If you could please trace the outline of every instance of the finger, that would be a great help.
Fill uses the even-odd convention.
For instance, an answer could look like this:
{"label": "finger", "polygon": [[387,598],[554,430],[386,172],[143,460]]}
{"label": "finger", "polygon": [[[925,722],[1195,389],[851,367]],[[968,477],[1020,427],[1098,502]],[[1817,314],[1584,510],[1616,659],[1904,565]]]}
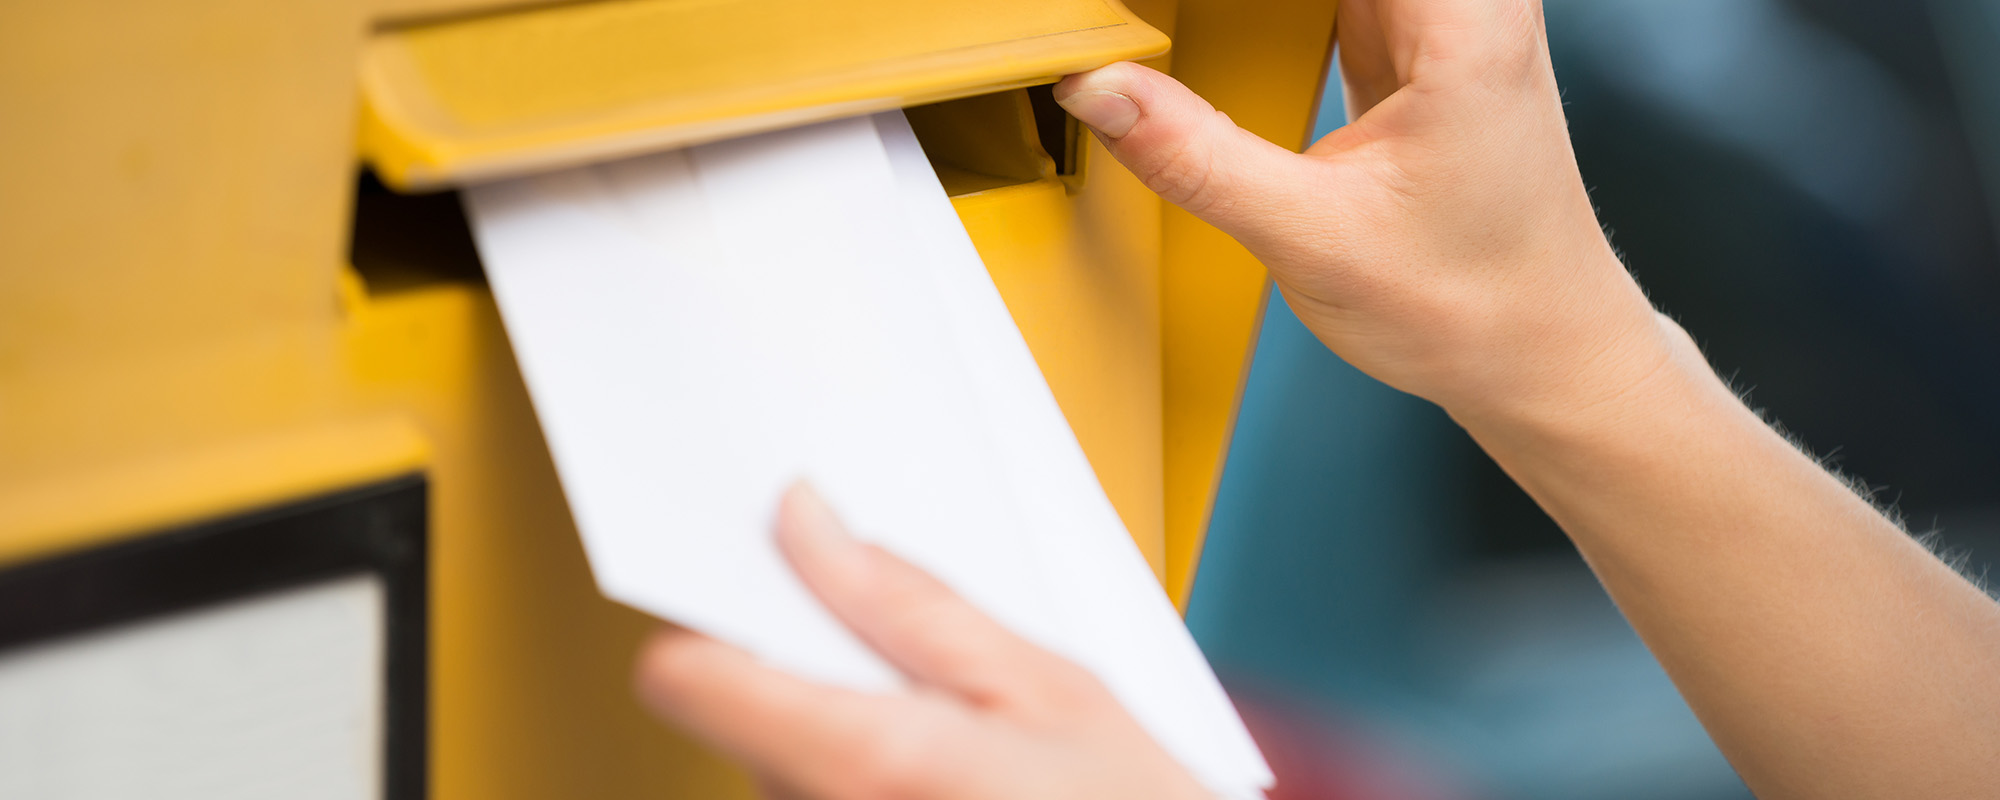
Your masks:
{"label": "finger", "polygon": [[1402,82],[1397,73],[1383,29],[1378,0],[1345,0],[1337,9],[1336,34],[1340,72],[1349,119],[1357,119],[1399,88]]}
{"label": "finger", "polygon": [[778,528],[779,546],[802,579],[830,611],[878,653],[913,680],[950,692],[980,706],[1041,698],[1050,685],[1071,679],[1081,670],[1039,648],[998,624],[925,572],[882,549],[853,539],[817,492],[800,483],[787,492],[781,504]]}
{"label": "finger", "polygon": [[657,714],[672,720],[711,745],[787,786],[818,787],[853,768],[869,742],[895,727],[898,708],[894,698],[873,696],[807,682],[762,664],[743,651],[697,633],[666,627],[648,641],[641,653],[635,681],[640,699]]}
{"label": "finger", "polygon": [[[1457,146],[1443,139],[1484,140],[1489,137],[1497,116],[1522,106],[1523,92],[1554,98],[1540,0],[1352,0],[1342,4],[1339,24],[1340,58],[1347,96],[1349,122],[1306,150],[1306,154],[1323,157],[1343,152],[1369,142],[1419,136],[1429,139],[1431,149],[1455,150]],[[1482,91],[1460,91],[1472,83],[1483,87]]]}
{"label": "finger", "polygon": [[1159,72],[1132,63],[1119,63],[1067,77],[1057,85],[1053,95],[1070,113],[1100,133],[1113,155],[1156,192],[1240,240],[1264,240],[1272,217],[1300,207],[1317,163],[1262,139],[1240,127],[1180,83]]}
{"label": "finger", "polygon": [[1486,70],[1495,58],[1515,53],[1527,45],[1540,40],[1541,0],[1375,0],[1371,7],[1378,15],[1389,58],[1401,85],[1423,80],[1426,73],[1434,72],[1447,77],[1470,78]]}

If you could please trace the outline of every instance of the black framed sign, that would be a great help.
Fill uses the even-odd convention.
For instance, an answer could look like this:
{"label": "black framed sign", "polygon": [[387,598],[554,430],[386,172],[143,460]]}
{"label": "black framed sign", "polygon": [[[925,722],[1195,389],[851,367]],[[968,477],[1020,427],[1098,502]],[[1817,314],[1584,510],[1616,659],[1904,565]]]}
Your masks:
{"label": "black framed sign", "polygon": [[411,476],[0,570],[0,797],[153,798],[280,797],[334,800],[418,800],[427,792],[427,486],[422,476]]}

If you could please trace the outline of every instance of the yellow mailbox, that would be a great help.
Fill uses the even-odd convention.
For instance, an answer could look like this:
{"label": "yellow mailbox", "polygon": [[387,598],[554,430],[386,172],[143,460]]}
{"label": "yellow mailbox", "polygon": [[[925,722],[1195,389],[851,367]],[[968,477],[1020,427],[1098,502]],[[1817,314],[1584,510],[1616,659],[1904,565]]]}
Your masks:
{"label": "yellow mailbox", "polygon": [[[149,703],[148,732],[211,715],[228,753],[179,736],[171,744],[231,775],[314,774],[286,737],[338,729],[325,796],[477,798],[747,796],[749,784],[731,768],[643,715],[628,696],[631,653],[649,621],[597,595],[452,189],[468,183],[903,106],[1109,496],[1170,594],[1185,596],[1266,288],[1262,269],[1229,239],[1155,198],[1051,103],[1046,86],[1065,73],[1135,58],[1168,70],[1247,127],[1287,147],[1305,143],[1332,40],[1332,0],[1015,0],[1006,3],[786,0],[190,0],[174,3],[67,0],[0,7],[0,511],[0,740],[99,789],[143,774],[89,771],[92,756],[64,751],[133,703]],[[143,680],[156,690],[123,702],[88,680]],[[306,673],[347,689],[288,696]],[[66,713],[62,698],[96,698],[97,716]],[[182,774],[154,787],[205,785]]]}

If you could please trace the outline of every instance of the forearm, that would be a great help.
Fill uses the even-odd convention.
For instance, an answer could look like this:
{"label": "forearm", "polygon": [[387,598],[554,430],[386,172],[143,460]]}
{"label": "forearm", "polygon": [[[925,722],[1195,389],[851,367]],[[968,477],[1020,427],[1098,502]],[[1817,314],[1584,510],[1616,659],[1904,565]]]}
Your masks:
{"label": "forearm", "polygon": [[1066,79],[1055,94],[1145,185],[1243,242],[1269,268],[1289,307],[1334,352],[1364,373],[1445,407],[1563,525],[1744,777],[1764,797],[1972,797],[2000,783],[2000,627],[2000,609],[1758,419],[1715,377],[1686,336],[1658,317],[1606,243],[1566,140],[1562,106],[1542,36],[1539,4],[1517,0],[1343,0],[1342,69],[1358,118],[1298,155],[1261,141],[1163,75],[1135,67],[1114,67]]}
{"label": "forearm", "polygon": [[2000,779],[2000,608],[1755,416],[1715,376],[1683,334],[1670,329],[1674,357],[1639,383],[1581,413],[1544,419],[1459,416],[1472,435],[1563,526],[1741,774],[1762,797],[1940,797],[1980,795]]}

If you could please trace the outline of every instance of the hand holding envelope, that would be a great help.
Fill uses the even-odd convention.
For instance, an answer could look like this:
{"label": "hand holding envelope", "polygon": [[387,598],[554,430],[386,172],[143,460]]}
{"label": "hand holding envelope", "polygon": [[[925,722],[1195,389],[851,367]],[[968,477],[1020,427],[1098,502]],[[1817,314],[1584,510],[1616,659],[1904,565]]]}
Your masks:
{"label": "hand holding envelope", "polygon": [[886,551],[855,540],[811,489],[802,485],[786,493],[776,532],[780,548],[814,594],[850,629],[922,688],[879,695],[814,684],[759,663],[739,649],[685,629],[666,627],[642,652],[637,680],[640,695],[654,710],[759,771],[769,800],[916,798],[931,800],[1098,800],[1123,796],[1153,800],[1212,800],[1213,796],[1146,733],[1093,675],[1000,627],[936,580]]}
{"label": "hand holding envelope", "polygon": [[803,478],[818,486],[859,535],[923,569],[1012,632],[1085,668],[1179,762],[1217,794],[1249,798],[1271,775],[1188,634],[1122,527],[901,114],[891,112],[479,187],[467,193],[478,244],[600,586],[608,596],[746,650],[767,664],[816,682],[876,693],[896,693],[906,679],[824,609],[788,568],[769,532],[784,488]]}

